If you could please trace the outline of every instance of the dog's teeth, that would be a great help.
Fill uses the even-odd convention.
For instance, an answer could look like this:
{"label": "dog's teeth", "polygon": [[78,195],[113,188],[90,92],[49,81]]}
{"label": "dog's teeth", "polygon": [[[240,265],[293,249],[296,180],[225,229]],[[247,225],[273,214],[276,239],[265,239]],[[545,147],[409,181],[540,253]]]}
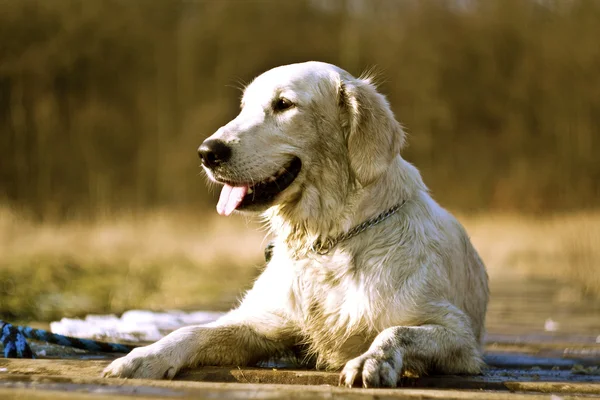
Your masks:
{"label": "dog's teeth", "polygon": [[268,178],[269,182],[274,182],[277,178],[274,176],[272,176]]}
{"label": "dog's teeth", "polygon": [[251,188],[249,188],[247,192],[247,194],[251,194],[255,191]]}

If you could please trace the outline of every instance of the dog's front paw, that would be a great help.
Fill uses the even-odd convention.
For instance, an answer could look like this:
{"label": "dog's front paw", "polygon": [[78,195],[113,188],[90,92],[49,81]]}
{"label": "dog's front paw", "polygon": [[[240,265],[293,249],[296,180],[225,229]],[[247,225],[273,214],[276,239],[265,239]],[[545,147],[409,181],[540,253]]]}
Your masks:
{"label": "dog's front paw", "polygon": [[402,358],[400,354],[393,355],[381,353],[367,353],[348,361],[341,373],[340,377],[339,384],[344,386],[351,387],[356,383],[362,381],[362,386],[366,388],[383,387],[396,387],[402,368]]}
{"label": "dog's front paw", "polygon": [[109,366],[105,368],[102,375],[106,377],[132,378],[149,379],[172,379],[181,367],[160,352],[149,346],[134,349],[126,356],[113,361]]}

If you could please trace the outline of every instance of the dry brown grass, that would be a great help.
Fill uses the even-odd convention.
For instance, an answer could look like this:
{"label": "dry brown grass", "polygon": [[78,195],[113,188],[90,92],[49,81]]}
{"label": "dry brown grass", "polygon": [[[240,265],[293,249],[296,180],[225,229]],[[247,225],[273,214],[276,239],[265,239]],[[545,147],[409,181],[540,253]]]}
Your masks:
{"label": "dry brown grass", "polygon": [[44,320],[70,315],[78,315],[97,312],[120,312],[132,308],[170,309],[175,308],[202,307],[223,309],[230,306],[258,272],[262,261],[262,244],[264,235],[241,218],[202,217],[193,214],[158,212],[136,217],[124,216],[106,219],[92,223],[74,222],[55,224],[39,224],[24,218],[5,208],[0,209],[0,313],[15,318],[34,318]]}
{"label": "dry brown grass", "polygon": [[[56,224],[38,224],[0,206],[0,314],[10,318],[47,320],[61,317],[93,313],[120,312],[132,308],[166,309],[183,308],[227,309],[256,275],[262,262],[264,233],[257,230],[257,225],[238,217],[222,218],[206,214],[157,212],[135,217],[128,215],[93,222],[72,222]],[[589,293],[600,296],[600,212],[538,217],[492,214],[460,217],[487,265],[491,280],[509,274],[560,279],[580,287],[580,293]]]}
{"label": "dry brown grass", "polygon": [[600,297],[600,212],[581,212],[569,214],[559,214],[540,217],[536,217],[513,214],[497,214],[463,217],[461,219],[470,234],[475,245],[486,263],[491,278],[499,277],[505,274],[520,274],[524,277],[537,277],[552,278],[576,285],[580,288],[582,293]]}

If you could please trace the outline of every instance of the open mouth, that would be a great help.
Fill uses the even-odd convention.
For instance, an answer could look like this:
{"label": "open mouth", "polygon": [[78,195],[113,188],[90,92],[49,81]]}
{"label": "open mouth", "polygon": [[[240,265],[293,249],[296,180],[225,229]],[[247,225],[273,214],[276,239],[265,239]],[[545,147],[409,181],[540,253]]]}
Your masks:
{"label": "open mouth", "polygon": [[235,210],[249,209],[258,206],[264,206],[270,204],[275,198],[278,195],[291,185],[298,175],[301,169],[302,162],[298,157],[294,157],[290,162],[280,169],[273,175],[255,184],[226,182],[224,184],[217,207],[218,213],[222,215],[229,215]]}

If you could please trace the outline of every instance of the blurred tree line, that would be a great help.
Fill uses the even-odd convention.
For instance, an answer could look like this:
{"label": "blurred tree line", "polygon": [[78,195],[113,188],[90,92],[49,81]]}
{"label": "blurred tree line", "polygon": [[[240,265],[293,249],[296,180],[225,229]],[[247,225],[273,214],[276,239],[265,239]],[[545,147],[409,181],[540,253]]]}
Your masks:
{"label": "blurred tree line", "polygon": [[600,0],[452,0],[322,0],[266,1],[122,0],[0,0],[0,199],[43,218],[64,218],[160,207],[198,207],[214,203],[199,170],[196,148],[202,140],[238,113],[239,87],[272,66],[314,59],[334,63],[356,75],[373,66],[382,73],[381,87],[410,136],[405,156],[420,168],[435,197],[453,209],[474,210],[499,209],[541,212],[596,207],[600,196]]}

